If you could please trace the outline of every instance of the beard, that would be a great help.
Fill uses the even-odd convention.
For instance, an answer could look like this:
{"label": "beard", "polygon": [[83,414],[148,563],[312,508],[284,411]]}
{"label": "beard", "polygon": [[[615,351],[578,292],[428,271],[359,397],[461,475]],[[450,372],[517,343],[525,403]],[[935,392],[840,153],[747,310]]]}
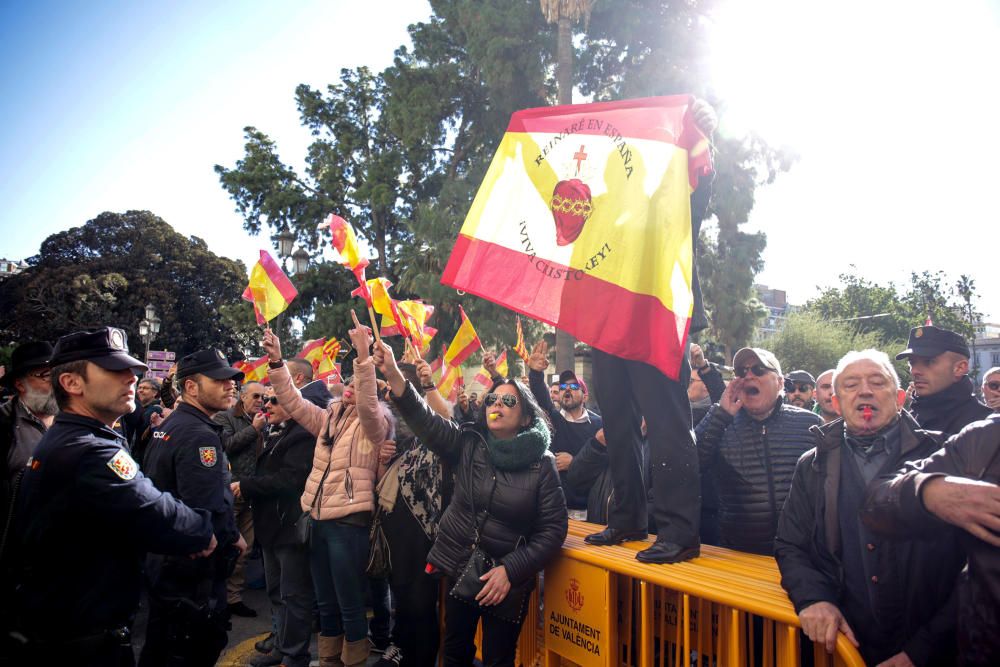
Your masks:
{"label": "beard", "polygon": [[41,391],[28,387],[25,392],[20,398],[21,402],[28,410],[36,415],[43,416],[53,416],[57,414],[59,410],[54,394],[50,391]]}

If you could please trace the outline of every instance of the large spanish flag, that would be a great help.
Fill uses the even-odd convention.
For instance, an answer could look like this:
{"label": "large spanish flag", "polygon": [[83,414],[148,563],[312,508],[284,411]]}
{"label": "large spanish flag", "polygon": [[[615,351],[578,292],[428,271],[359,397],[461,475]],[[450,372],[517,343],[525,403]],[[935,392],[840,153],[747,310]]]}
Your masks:
{"label": "large spanish flag", "polygon": [[243,299],[253,303],[256,318],[258,325],[264,325],[286,309],[290,303],[297,295],[297,291],[275,260],[266,250],[260,250],[260,258],[251,271],[248,285],[242,295]]}
{"label": "large spanish flag", "polygon": [[466,291],[565,330],[582,341],[614,355],[651,364],[676,380],[693,309],[690,197],[699,177],[712,171],[708,142],[696,127],[690,111],[693,97],[676,96],[522,110],[513,116],[469,212],[442,277],[442,283]]}
{"label": "large spanish flag", "polygon": [[233,366],[244,373],[243,384],[254,382],[268,384],[268,378],[267,374],[269,357],[265,355],[254,361],[245,360],[235,362]]}

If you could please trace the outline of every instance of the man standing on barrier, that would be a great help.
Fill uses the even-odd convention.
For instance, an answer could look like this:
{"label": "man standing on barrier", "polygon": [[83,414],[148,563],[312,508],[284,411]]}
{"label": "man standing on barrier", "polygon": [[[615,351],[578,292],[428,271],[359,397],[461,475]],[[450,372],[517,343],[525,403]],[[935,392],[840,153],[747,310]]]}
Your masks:
{"label": "man standing on barrier", "polygon": [[231,408],[236,399],[235,381],[243,379],[243,373],[230,366],[222,352],[209,348],[184,357],[179,363],[177,373],[181,402],[152,438],[144,466],[156,486],[175,495],[187,504],[210,511],[219,546],[215,558],[196,560],[151,555],[147,560],[147,574],[150,580],[150,613],[145,645],[140,660],[140,667],[177,666],[193,667],[214,665],[227,642],[228,616],[225,582],[247,545],[235,526],[230,474],[220,435],[222,427],[212,421],[213,414]]}
{"label": "man standing on barrier", "polygon": [[13,528],[4,562],[10,575],[0,596],[4,619],[0,663],[41,665],[58,664],[128,667],[134,664],[129,628],[138,605],[141,585],[141,558],[145,552],[170,554],[193,563],[204,562],[217,546],[208,512],[193,510],[153,486],[128,453],[126,440],[111,428],[115,421],[134,410],[136,375],[147,367],[127,353],[125,333],[119,329],[107,327],[95,331],[72,333],[58,340],[50,361],[52,385],[60,411],[34,451],[20,485]]}

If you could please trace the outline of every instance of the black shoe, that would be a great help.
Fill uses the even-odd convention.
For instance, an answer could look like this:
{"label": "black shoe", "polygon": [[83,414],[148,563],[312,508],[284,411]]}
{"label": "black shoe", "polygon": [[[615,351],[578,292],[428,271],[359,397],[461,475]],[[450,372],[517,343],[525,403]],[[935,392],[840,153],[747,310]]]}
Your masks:
{"label": "black shoe", "polygon": [[257,651],[261,653],[269,653],[274,649],[275,641],[275,636],[273,632],[271,632],[263,639],[255,643],[254,646]]}
{"label": "black shoe", "polygon": [[250,657],[250,659],[246,664],[250,667],[276,667],[282,664],[283,657],[277,653],[263,654],[259,653]]}
{"label": "black shoe", "polygon": [[692,547],[684,547],[666,540],[661,540],[657,539],[653,545],[646,549],[636,553],[636,559],[644,563],[663,564],[679,563],[696,557],[700,555],[700,545],[696,545]]}
{"label": "black shoe", "polygon": [[244,602],[240,601],[241,602],[232,603],[228,604],[228,610],[231,616],[232,615],[248,618],[254,618],[258,615],[256,611],[247,606]]}
{"label": "black shoe", "polygon": [[648,534],[645,530],[627,531],[609,527],[599,532],[585,536],[585,543],[598,546],[606,546],[617,545],[627,541],[643,541],[648,538]]}

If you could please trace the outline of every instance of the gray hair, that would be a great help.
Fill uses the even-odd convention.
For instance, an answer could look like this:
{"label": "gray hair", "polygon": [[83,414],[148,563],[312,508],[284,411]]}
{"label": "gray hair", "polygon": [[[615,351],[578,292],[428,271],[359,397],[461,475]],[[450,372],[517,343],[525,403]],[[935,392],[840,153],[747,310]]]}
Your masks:
{"label": "gray hair", "polygon": [[896,388],[900,388],[900,382],[898,374],[886,353],[875,349],[871,348],[859,351],[851,351],[844,355],[839,361],[833,375],[832,382],[834,390],[834,394],[836,394],[836,384],[839,377],[846,369],[850,365],[858,361],[867,360],[871,361],[879,365],[892,380]]}
{"label": "gray hair", "polygon": [[248,391],[248,388],[253,385],[259,385],[263,386],[261,382],[255,381],[251,381],[243,384],[240,388],[239,393],[241,397],[245,395]]}

